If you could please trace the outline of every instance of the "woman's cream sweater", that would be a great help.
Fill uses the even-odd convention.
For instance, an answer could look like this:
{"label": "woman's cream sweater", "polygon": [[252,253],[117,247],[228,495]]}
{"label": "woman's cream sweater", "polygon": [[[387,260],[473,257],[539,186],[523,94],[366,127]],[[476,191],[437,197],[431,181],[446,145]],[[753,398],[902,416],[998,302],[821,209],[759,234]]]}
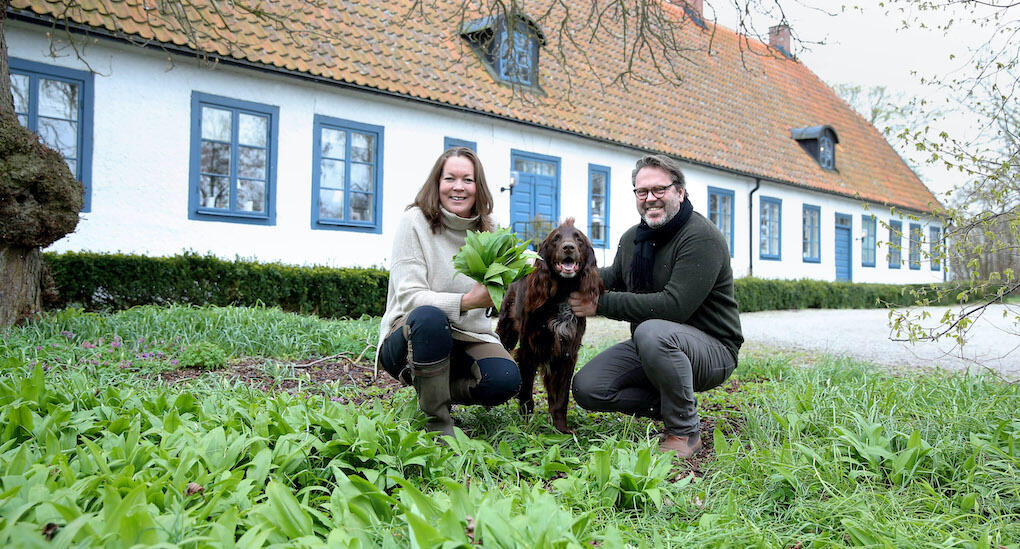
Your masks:
{"label": "woman's cream sweater", "polygon": [[464,312],[460,310],[461,299],[476,282],[453,268],[453,258],[465,241],[466,231],[475,225],[477,218],[462,218],[442,209],[444,230],[437,234],[432,233],[427,220],[419,208],[413,207],[405,212],[395,233],[392,250],[386,309],[380,325],[379,347],[396,322],[417,307],[431,305],[443,311],[449,319],[455,339],[499,343],[498,337],[493,333],[490,319],[485,316],[485,309],[474,309]]}

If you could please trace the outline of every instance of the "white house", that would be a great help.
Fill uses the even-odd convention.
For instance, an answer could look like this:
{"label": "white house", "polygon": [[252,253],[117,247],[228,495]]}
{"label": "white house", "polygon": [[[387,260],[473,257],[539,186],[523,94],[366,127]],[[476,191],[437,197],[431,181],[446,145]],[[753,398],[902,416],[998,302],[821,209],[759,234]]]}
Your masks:
{"label": "white house", "polygon": [[[142,0],[85,1],[72,8],[51,0],[14,0],[6,26],[16,110],[24,123],[61,150],[86,187],[86,205],[77,230],[49,249],[172,255],[187,251],[294,264],[387,267],[394,225],[445,146],[467,144],[479,153],[494,197],[496,221],[519,230],[537,216],[554,219],[575,217],[599,247],[600,262],[611,262],[620,235],[638,220],[630,180],[634,160],[648,152],[665,153],[683,161],[694,208],[714,220],[729,240],[736,276],[907,283],[943,280],[943,266],[927,257],[941,233],[935,197],[873,128],[802,64],[784,54],[790,50],[788,28],[776,26],[769,46],[722,29],[704,29],[698,0],[680,7],[664,2],[664,14],[683,22],[682,39],[693,45],[690,54],[673,60],[685,78],[678,88],[663,82],[649,59],[638,59],[625,87],[605,85],[617,71],[620,44],[604,39],[564,48],[574,56],[556,56],[562,35],[540,1],[531,14],[454,16],[461,3],[440,1],[431,15],[414,16],[412,0],[345,2],[342,6],[295,12],[287,1],[264,6],[290,16],[287,32],[274,19],[235,15],[221,24],[208,17],[183,30]],[[566,1],[582,9],[587,0]]]}

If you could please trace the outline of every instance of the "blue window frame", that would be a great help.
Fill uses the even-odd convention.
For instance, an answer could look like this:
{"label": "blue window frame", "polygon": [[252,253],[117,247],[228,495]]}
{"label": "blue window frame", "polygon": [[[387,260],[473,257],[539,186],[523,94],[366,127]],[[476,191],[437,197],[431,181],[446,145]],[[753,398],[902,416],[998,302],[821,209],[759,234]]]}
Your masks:
{"label": "blue window frame", "polygon": [[877,224],[876,218],[872,215],[865,214],[861,216],[863,234],[861,242],[862,267],[876,267],[876,261]]}
{"label": "blue window frame", "polygon": [[819,263],[821,259],[820,252],[820,206],[804,204],[803,209],[802,242],[802,257],[804,262]]}
{"label": "blue window frame", "polygon": [[316,114],[313,125],[313,172],[311,221],[313,229],[347,230],[380,233],[382,226],[382,160],[384,132],[382,127],[324,116]]}
{"label": "blue window frame", "polygon": [[538,52],[538,40],[536,34],[524,20],[517,18],[515,25],[507,24],[505,17],[500,28],[498,43],[497,68],[499,78],[509,83],[528,85],[533,85],[535,81]]}
{"label": "blue window frame", "polygon": [[730,256],[734,257],[734,191],[709,186],[708,189],[708,198],[709,204],[708,208],[709,218],[723,234],[728,244]]}
{"label": "blue window frame", "polygon": [[608,247],[609,218],[609,193],[611,177],[610,167],[589,164],[588,169],[589,184],[588,188],[589,206],[588,210],[589,220],[588,235],[594,247],[603,248]]}
{"label": "blue window frame", "polygon": [[916,223],[910,223],[909,240],[909,268],[912,270],[919,270],[921,265],[920,250],[921,246],[922,234],[921,225]]}
{"label": "blue window frame", "polygon": [[196,92],[192,93],[191,155],[189,205],[189,218],[199,220],[268,225],[275,225],[275,201],[279,107]]}
{"label": "blue window frame", "polygon": [[760,258],[770,260],[781,260],[781,223],[782,201],[776,198],[760,196]]}
{"label": "blue window frame", "polygon": [[937,271],[941,270],[941,257],[942,251],[941,242],[941,228],[936,226],[930,226],[929,231],[930,236],[929,241],[930,267],[931,271]]}
{"label": "blue window frame", "polygon": [[75,178],[82,183],[84,194],[83,212],[91,212],[91,177],[94,85],[92,73],[38,63],[11,57],[9,63],[15,113],[21,124],[38,135],[41,141],[61,154]]}
{"label": "blue window frame", "polygon": [[444,151],[456,147],[464,147],[468,148],[477,153],[477,147],[476,142],[464,140],[447,136],[444,139]]}
{"label": "blue window frame", "polygon": [[902,233],[902,222],[892,219],[889,223],[889,250],[888,254],[889,260],[889,269],[899,269],[901,265]]}

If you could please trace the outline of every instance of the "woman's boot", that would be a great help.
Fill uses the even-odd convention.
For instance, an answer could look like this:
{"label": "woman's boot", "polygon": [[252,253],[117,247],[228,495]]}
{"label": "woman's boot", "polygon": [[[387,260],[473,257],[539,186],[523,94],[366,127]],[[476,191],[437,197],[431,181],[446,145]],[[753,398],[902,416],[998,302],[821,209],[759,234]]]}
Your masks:
{"label": "woman's boot", "polygon": [[431,431],[438,431],[443,434],[453,436],[453,423],[450,413],[451,398],[449,374],[450,370],[450,358],[447,357],[436,362],[427,364],[417,363],[412,364],[412,375],[413,385],[417,393],[418,407],[428,418],[427,429]]}

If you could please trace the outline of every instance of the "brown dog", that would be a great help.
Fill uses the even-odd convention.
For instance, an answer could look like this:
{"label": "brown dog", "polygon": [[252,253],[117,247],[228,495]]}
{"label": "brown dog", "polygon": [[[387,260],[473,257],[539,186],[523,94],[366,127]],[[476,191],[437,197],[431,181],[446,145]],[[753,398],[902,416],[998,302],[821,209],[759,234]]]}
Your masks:
{"label": "brown dog", "polygon": [[510,351],[520,342],[516,357],[522,378],[522,385],[518,396],[522,414],[531,414],[534,410],[533,389],[536,372],[541,368],[545,387],[548,394],[550,415],[557,430],[566,433],[573,432],[567,427],[566,414],[571,382],[587,321],[573,314],[567,300],[570,292],[579,291],[593,298],[602,292],[603,286],[597,271],[594,250],[588,238],[574,226],[574,218],[569,218],[546,237],[541,244],[535,270],[525,278],[510,285],[503,300],[496,331],[505,347]]}

